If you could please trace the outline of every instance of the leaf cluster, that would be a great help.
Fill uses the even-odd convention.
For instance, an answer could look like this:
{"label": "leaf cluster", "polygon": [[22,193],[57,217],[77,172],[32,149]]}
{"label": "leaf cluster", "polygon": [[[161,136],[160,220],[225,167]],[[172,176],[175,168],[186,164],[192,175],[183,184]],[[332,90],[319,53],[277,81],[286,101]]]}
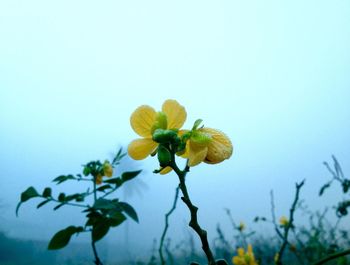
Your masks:
{"label": "leaf cluster", "polygon": [[[45,187],[41,193],[31,186],[21,193],[20,200],[16,208],[16,215],[18,215],[19,208],[24,203],[32,199],[42,199],[37,205],[37,209],[51,202],[55,204],[53,210],[57,210],[63,206],[70,206],[82,208],[87,220],[84,226],[70,226],[57,232],[52,238],[48,246],[51,250],[63,248],[68,244],[72,236],[84,232],[91,232],[93,242],[100,240],[107,234],[110,228],[120,226],[128,217],[137,222],[138,222],[138,217],[136,212],[130,204],[121,201],[117,198],[109,199],[108,196],[112,194],[125,183],[133,179],[140,174],[141,170],[124,172],[120,176],[107,179],[103,179],[101,185],[97,186],[95,181],[97,175],[103,173],[105,163],[98,161],[92,161],[83,166],[82,174],[75,174],[61,175],[53,179],[54,184],[61,184],[67,181],[88,181],[93,184],[93,188],[81,193],[67,194],[61,191],[57,196],[53,195],[51,187]],[[120,149],[111,164],[118,165],[121,159],[125,156]],[[90,195],[94,198],[92,206],[85,202]]]}

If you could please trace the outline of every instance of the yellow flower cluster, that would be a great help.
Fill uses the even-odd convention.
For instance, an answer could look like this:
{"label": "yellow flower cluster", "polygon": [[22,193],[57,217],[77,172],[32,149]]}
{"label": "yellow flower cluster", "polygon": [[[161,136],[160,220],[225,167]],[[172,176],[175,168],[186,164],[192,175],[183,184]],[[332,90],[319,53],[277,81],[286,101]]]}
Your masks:
{"label": "yellow flower cluster", "polygon": [[238,229],[241,233],[246,227],[246,226],[244,222],[240,222],[239,227],[238,225]]}
{"label": "yellow flower cluster", "polygon": [[280,226],[281,225],[283,227],[287,227],[289,223],[289,221],[287,217],[283,216],[279,219]]}
{"label": "yellow flower cluster", "polygon": [[[150,106],[144,105],[137,108],[132,114],[130,120],[131,126],[136,133],[143,138],[133,140],[128,147],[128,153],[133,159],[138,160],[144,159],[148,156],[155,153],[159,144],[153,140],[153,134],[157,129],[170,130],[176,131],[179,137],[185,134],[187,135],[186,146],[184,151],[181,156],[188,159],[188,166],[195,166],[202,162],[213,164],[219,163],[230,157],[233,151],[233,147],[229,138],[221,131],[210,128],[202,127],[198,129],[196,125],[192,130],[179,130],[185,122],[187,115],[185,108],[179,104],[176,100],[169,99],[164,102],[161,111],[157,112]],[[166,167],[159,173],[163,174],[168,173],[172,168]]]}
{"label": "yellow flower cluster", "polygon": [[235,265],[258,265],[257,261],[255,259],[254,254],[252,248],[252,247],[249,243],[248,247],[247,252],[242,248],[238,248],[237,252],[237,256],[234,256],[232,259],[232,263]]}
{"label": "yellow flower cluster", "polygon": [[99,185],[102,183],[103,177],[104,176],[108,177],[112,177],[113,173],[113,168],[109,161],[106,160],[103,164],[102,167],[102,172],[100,173],[96,176],[96,184]]}

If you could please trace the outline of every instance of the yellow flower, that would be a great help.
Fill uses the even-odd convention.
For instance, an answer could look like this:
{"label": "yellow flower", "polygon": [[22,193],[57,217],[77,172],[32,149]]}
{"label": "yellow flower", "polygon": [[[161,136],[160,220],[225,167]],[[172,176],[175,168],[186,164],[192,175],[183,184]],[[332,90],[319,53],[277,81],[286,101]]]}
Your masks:
{"label": "yellow flower", "polygon": [[113,173],[113,168],[109,161],[106,160],[103,164],[103,171],[104,175],[108,177],[112,177]]}
{"label": "yellow flower", "polygon": [[232,144],[230,140],[225,134],[218,130],[210,128],[203,127],[198,129],[193,129],[190,133],[191,135],[189,139],[186,144],[186,150],[182,157],[188,158],[188,165],[192,167],[202,162],[210,164],[214,164],[222,162],[226,159],[230,158],[233,152],[233,148]]}
{"label": "yellow flower", "polygon": [[[133,112],[131,116],[130,121],[131,126],[136,133],[143,138],[134,140],[129,144],[128,148],[128,152],[129,156],[136,160],[140,160],[144,159],[155,151],[158,145],[159,144],[152,139],[153,132],[157,129],[178,129],[182,127],[186,119],[187,114],[184,107],[180,105],[177,101],[169,99],[164,102],[162,106],[162,111],[156,112],[152,107],[145,105],[140,106]],[[161,173],[168,173],[171,169],[166,167]]]}
{"label": "yellow flower", "polygon": [[243,248],[238,248],[237,251],[237,256],[234,256],[232,259],[232,263],[235,265],[258,265],[257,261],[255,259],[254,254],[252,248],[252,247],[249,243],[248,248],[246,253]]}
{"label": "yellow flower", "polygon": [[288,226],[289,222],[290,221],[286,218],[288,217],[282,216],[279,220],[280,225],[284,227]]}
{"label": "yellow flower", "polygon": [[245,228],[245,226],[246,228],[245,223],[241,222],[240,223],[238,227],[238,230],[242,232]]}
{"label": "yellow flower", "polygon": [[276,265],[279,259],[279,253],[276,253],[274,257],[274,261]]}
{"label": "yellow flower", "polygon": [[100,174],[98,174],[95,179],[96,184],[98,185],[102,184],[102,182],[103,176]]}

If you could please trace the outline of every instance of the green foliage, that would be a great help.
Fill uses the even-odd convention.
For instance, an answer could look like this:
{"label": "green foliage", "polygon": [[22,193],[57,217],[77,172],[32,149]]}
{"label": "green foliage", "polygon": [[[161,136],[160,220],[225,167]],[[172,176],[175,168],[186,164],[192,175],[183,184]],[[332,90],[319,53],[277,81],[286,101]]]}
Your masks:
{"label": "green foliage", "polygon": [[[86,221],[84,226],[70,226],[57,232],[52,238],[47,249],[54,250],[64,248],[70,241],[72,235],[87,232],[91,233],[92,240],[95,258],[95,263],[100,265],[102,264],[98,258],[94,243],[100,240],[107,234],[111,227],[116,227],[123,223],[129,217],[138,223],[138,217],[136,212],[132,206],[125,202],[121,202],[116,198],[109,199],[107,196],[111,196],[116,190],[126,182],[130,181],[140,174],[141,170],[123,172],[121,176],[109,179],[103,179],[109,177],[113,174],[113,166],[118,165],[125,155],[120,149],[110,164],[107,159],[103,163],[99,161],[92,161],[83,166],[82,174],[76,174],[60,175],[53,180],[56,184],[60,184],[69,180],[78,182],[87,181],[92,185],[92,190],[88,189],[86,192],[69,194],[64,192],[60,192],[57,197],[53,196],[51,187],[46,187],[40,195],[34,187],[30,187],[22,193],[16,209],[16,215],[21,204],[33,198],[40,198],[44,199],[37,205],[38,209],[51,202],[56,204],[52,210],[56,210],[64,206],[69,206],[78,207],[83,210],[82,212],[86,214]],[[93,205],[83,204],[85,200],[89,196],[93,197]],[[104,182],[103,186],[97,186]]]}
{"label": "green foliage", "polygon": [[92,233],[92,240],[95,242],[103,238],[108,232],[110,227],[109,220],[110,219],[104,219],[102,218],[97,221],[96,222],[93,226]]}
{"label": "green foliage", "polygon": [[30,199],[35,198],[40,196],[39,194],[34,187],[29,187],[23,192],[22,193],[20,198],[20,202],[18,204],[16,208],[16,214],[18,217],[18,212],[20,207],[22,203],[28,201]]}
{"label": "green foliage", "polygon": [[124,183],[134,178],[140,174],[142,170],[138,170],[136,171],[124,172],[121,177],[123,182]]}
{"label": "green foliage", "polygon": [[[325,190],[329,188],[334,181],[340,183],[342,190],[343,194],[347,194],[350,188],[350,179],[345,178],[344,174],[340,165],[338,161],[335,156],[332,156],[333,162],[333,168],[326,162],[323,163],[326,167],[329,172],[332,176],[332,179],[322,186],[319,192],[319,196],[321,196],[324,194]],[[337,216],[340,217],[346,216],[348,213],[348,209],[350,206],[350,200],[345,199],[345,200],[340,201],[336,207],[335,206]]]}
{"label": "green foliage", "polygon": [[[119,188],[120,187],[126,182],[130,180],[131,180],[137,176],[141,173],[141,170],[137,170],[139,171],[134,171],[126,172],[122,173],[121,177],[118,177],[104,180],[103,182],[106,183],[111,184],[115,184],[115,188]],[[101,192],[110,187],[108,187],[102,188]]]}
{"label": "green foliage", "polygon": [[73,175],[69,174],[71,175],[61,175],[57,177],[52,181],[54,182],[58,182],[55,184],[60,184],[68,180],[72,180],[76,179]]}
{"label": "green foliage", "polygon": [[50,241],[48,247],[49,250],[55,250],[60,249],[64,247],[69,243],[70,239],[73,234],[79,233],[84,231],[84,228],[80,226],[78,227],[74,226],[70,226],[66,228],[62,230],[61,230],[54,235]]}
{"label": "green foliage", "polygon": [[136,222],[140,221],[139,220],[136,212],[133,207],[129,204],[125,202],[119,202],[119,206],[121,207],[122,211],[123,211],[131,218]]}
{"label": "green foliage", "polygon": [[168,166],[172,159],[170,151],[163,145],[159,145],[157,153],[158,160],[161,167],[165,167]]}

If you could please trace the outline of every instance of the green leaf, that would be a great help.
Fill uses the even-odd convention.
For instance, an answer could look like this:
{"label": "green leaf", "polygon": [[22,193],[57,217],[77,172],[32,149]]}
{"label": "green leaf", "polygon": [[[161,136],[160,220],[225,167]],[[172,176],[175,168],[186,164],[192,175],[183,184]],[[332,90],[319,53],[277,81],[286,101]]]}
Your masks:
{"label": "green leaf", "polygon": [[112,184],[116,184],[117,187],[119,187],[123,184],[123,180],[119,177],[115,177],[117,178],[113,178],[105,180],[102,182]]}
{"label": "green leaf", "polygon": [[125,182],[130,180],[134,178],[138,175],[139,175],[142,170],[138,170],[136,171],[124,172],[121,177],[123,182]]}
{"label": "green leaf", "polygon": [[46,197],[51,197],[52,193],[52,191],[50,187],[46,187],[43,192],[42,195],[42,196],[48,198]]}
{"label": "green leaf", "polygon": [[319,196],[322,196],[325,190],[331,186],[332,181],[329,182],[322,186],[319,192]]}
{"label": "green leaf", "polygon": [[202,119],[197,119],[194,124],[192,130],[196,130],[203,121]]}
{"label": "green leaf", "polygon": [[62,230],[61,230],[54,235],[50,241],[48,247],[49,250],[53,250],[60,249],[64,247],[69,243],[70,239],[73,234],[78,233],[84,231],[83,227],[80,227],[70,226],[66,228]]}
{"label": "green leaf", "polygon": [[66,197],[65,193],[60,193],[58,197],[58,201],[63,202],[64,202]]}
{"label": "green leaf", "polygon": [[48,199],[43,201],[37,205],[37,209],[43,206],[52,200]]}
{"label": "green leaf", "polygon": [[103,192],[107,189],[112,189],[112,186],[108,184],[101,186],[98,188],[97,187],[97,191],[99,191]]}
{"label": "green leaf", "polygon": [[75,177],[74,176],[70,174],[71,175],[61,175],[57,177],[52,181],[54,182],[58,182],[55,184],[61,184],[61,183],[66,181],[68,180],[75,179]]}
{"label": "green leaf", "polygon": [[30,186],[32,187],[27,188],[24,192],[22,192],[21,196],[20,201],[17,205],[16,210],[16,216],[18,216],[18,212],[20,207],[22,203],[32,198],[38,197],[40,196],[37,191],[36,191],[34,187]]}
{"label": "green leaf", "polygon": [[67,203],[62,203],[58,205],[53,208],[53,210],[56,210],[60,208],[66,204]]}
{"label": "green leaf", "polygon": [[67,202],[69,201],[76,200],[78,202],[84,201],[84,199],[86,195],[86,193],[75,193],[77,194],[68,195],[64,197],[63,201]]}
{"label": "green leaf", "polygon": [[119,202],[119,205],[126,214],[136,222],[139,222],[139,220],[136,212],[133,207],[129,204],[124,202]]}
{"label": "green leaf", "polygon": [[84,176],[88,176],[91,172],[90,168],[87,166],[85,166],[83,170],[83,172]]}
{"label": "green leaf", "polygon": [[93,227],[92,232],[92,240],[95,242],[101,239],[108,233],[110,226],[108,221],[109,220],[105,218],[101,218]]}
{"label": "green leaf", "polygon": [[22,191],[21,198],[21,202],[24,202],[32,198],[40,196],[38,192],[36,191],[34,187],[29,187],[28,189],[23,192]]}
{"label": "green leaf", "polygon": [[110,211],[110,218],[108,220],[110,226],[115,227],[119,225],[125,221],[126,219],[125,215],[123,214],[119,211],[115,210],[116,211]]}
{"label": "green leaf", "polygon": [[85,216],[88,218],[88,219],[85,225],[86,226],[92,226],[96,224],[99,220],[99,219],[103,218],[101,214],[97,212],[90,212],[90,213]]}
{"label": "green leaf", "polygon": [[107,199],[100,198],[94,203],[93,208],[101,210],[107,210],[114,209],[118,208],[118,203]]}

